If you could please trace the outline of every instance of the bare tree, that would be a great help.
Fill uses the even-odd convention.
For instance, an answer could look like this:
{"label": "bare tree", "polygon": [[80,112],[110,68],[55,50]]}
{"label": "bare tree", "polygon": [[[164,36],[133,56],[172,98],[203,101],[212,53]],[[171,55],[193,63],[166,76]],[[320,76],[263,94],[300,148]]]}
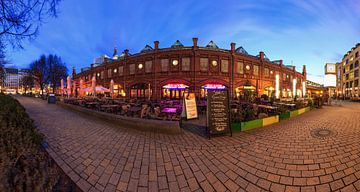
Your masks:
{"label": "bare tree", "polygon": [[68,71],[66,66],[65,63],[62,62],[61,58],[56,55],[52,55],[50,54],[47,58],[47,63],[49,71],[48,75],[49,75],[48,81],[49,79],[49,84],[51,84],[53,92],[54,94],[56,89],[56,88],[60,86],[60,83],[61,79],[65,79],[66,78],[68,73],[66,72]]}
{"label": "bare tree", "polygon": [[45,18],[50,17],[57,17],[57,7],[60,0],[0,0],[0,37],[3,41],[4,44],[10,44],[16,47],[21,47],[21,43],[23,39],[30,38],[30,39],[36,36],[38,32],[39,27],[43,22]]}
{"label": "bare tree", "polygon": [[32,74],[35,79],[35,80],[39,85],[41,90],[41,94],[43,95],[43,91],[45,87],[45,85],[51,85],[53,89],[53,93],[55,93],[56,88],[60,86],[60,83],[61,79],[65,79],[67,76],[67,70],[68,72],[66,65],[62,62],[61,58],[56,55],[51,55],[51,54],[46,57],[45,55],[41,55],[39,59],[34,62],[30,64],[30,69]]}
{"label": "bare tree", "polygon": [[30,67],[31,73],[35,79],[35,81],[39,84],[41,91],[41,95],[43,95],[43,91],[46,83],[47,83],[48,79],[48,69],[45,55],[41,55],[39,59],[30,64]]}
{"label": "bare tree", "polygon": [[32,74],[30,73],[28,74],[22,78],[20,84],[21,82],[21,84],[24,88],[25,94],[26,94],[28,89],[30,89],[31,90],[34,86],[35,82],[34,82],[35,80]]}

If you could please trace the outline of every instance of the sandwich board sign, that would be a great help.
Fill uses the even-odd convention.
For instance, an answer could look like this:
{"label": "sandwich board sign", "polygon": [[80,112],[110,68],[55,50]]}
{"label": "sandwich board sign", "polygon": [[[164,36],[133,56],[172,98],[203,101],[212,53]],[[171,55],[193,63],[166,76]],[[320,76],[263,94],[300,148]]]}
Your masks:
{"label": "sandwich board sign", "polygon": [[217,135],[229,133],[232,135],[231,127],[230,126],[229,95],[227,90],[222,89],[209,89],[207,95],[207,129],[209,136],[213,135]]}
{"label": "sandwich board sign", "polygon": [[184,93],[183,102],[183,111],[182,115],[184,118],[185,116],[187,120],[191,119],[195,119],[198,118],[198,114],[196,102],[196,98],[194,93]]}

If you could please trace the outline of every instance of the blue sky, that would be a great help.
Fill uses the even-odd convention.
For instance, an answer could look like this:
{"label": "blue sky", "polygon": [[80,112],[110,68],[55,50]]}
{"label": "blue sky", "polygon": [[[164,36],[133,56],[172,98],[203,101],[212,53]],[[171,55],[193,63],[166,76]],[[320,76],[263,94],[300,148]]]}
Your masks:
{"label": "blue sky", "polygon": [[41,26],[39,36],[33,41],[24,43],[24,50],[13,50],[8,47],[8,56],[13,64],[19,67],[28,67],[29,63],[37,58],[42,54],[57,54],[64,60],[70,70],[74,65],[78,71],[83,67],[89,66],[94,58],[102,54],[112,55],[114,45],[114,36],[116,36],[116,42],[119,52],[128,48],[132,54],[138,52],[147,44],[153,46],[153,41],[160,40],[160,47],[168,47],[178,39],[185,45],[192,45],[192,37],[198,37],[200,45],[205,46],[211,39],[221,48],[230,49],[230,43],[234,42],[239,46],[243,46],[250,54],[257,55],[261,50],[272,60],[283,59],[286,64],[294,64],[300,72],[303,64],[307,64],[308,79],[318,82],[323,83],[324,63],[329,62],[336,62],[341,60],[344,54],[360,41],[360,0],[224,0],[220,1],[206,0],[184,0],[180,1],[166,0],[76,0],[63,0],[60,4],[58,18],[49,19]]}

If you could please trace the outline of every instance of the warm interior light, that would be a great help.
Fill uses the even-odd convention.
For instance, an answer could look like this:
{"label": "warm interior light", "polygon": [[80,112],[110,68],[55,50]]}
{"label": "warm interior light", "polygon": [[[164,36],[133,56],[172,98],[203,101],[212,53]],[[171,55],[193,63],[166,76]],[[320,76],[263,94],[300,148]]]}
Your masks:
{"label": "warm interior light", "polygon": [[306,91],[306,85],[304,80],[302,83],[302,91],[303,95],[301,96],[305,97]]}
{"label": "warm interior light", "polygon": [[293,79],[293,94],[292,92],[293,96],[294,98],[296,94],[296,88],[297,80],[295,79]]}
{"label": "warm interior light", "polygon": [[279,74],[278,73],[275,77],[275,81],[276,79],[275,84],[275,95],[278,100],[280,96],[279,78]]}

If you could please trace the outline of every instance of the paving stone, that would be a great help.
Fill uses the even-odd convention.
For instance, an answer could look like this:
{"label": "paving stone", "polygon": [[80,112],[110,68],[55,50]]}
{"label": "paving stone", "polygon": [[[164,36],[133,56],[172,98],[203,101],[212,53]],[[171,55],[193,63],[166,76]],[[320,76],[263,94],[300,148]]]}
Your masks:
{"label": "paving stone", "polygon": [[[49,145],[48,151],[51,156],[79,187],[84,191],[212,191],[329,191],[333,190],[350,191],[360,191],[360,138],[355,136],[360,133],[360,104],[344,102],[342,106],[324,107],[266,127],[239,133],[234,133],[232,137],[225,136],[208,139],[186,130],[181,135],[169,135],[158,133],[143,132],[116,126],[108,122],[70,111],[57,105],[49,105],[42,100],[24,97],[17,97],[38,126],[39,131],[45,135]],[[320,128],[330,130],[333,134],[327,138],[317,138],[312,135],[312,131]]]}

